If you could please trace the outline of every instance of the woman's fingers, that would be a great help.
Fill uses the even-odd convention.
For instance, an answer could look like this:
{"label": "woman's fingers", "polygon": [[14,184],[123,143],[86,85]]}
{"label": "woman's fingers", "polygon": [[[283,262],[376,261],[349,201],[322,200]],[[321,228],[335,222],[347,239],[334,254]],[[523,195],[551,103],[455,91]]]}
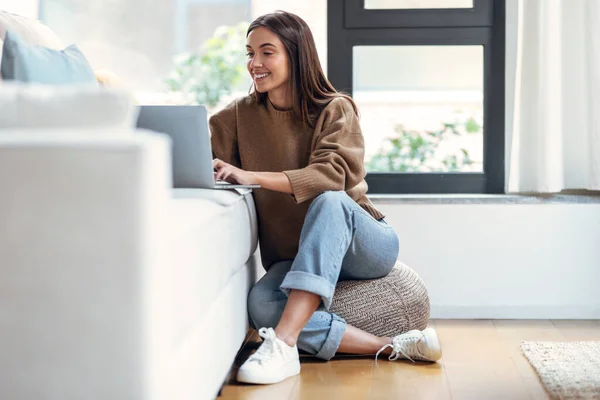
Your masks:
{"label": "woman's fingers", "polygon": [[222,167],[223,169],[223,161],[222,161],[218,159],[213,159],[213,169],[217,171],[218,172]]}
{"label": "woman's fingers", "polygon": [[228,178],[232,175],[232,171],[228,171],[224,174],[223,179],[223,180],[228,181]]}
{"label": "woman's fingers", "polygon": [[225,167],[231,167],[231,165],[217,158],[213,159],[213,168],[217,169]]}
{"label": "woman's fingers", "polygon": [[225,169],[223,168],[219,168],[221,169],[217,169],[217,171],[215,177],[216,180],[222,180],[222,178],[225,172]]}
{"label": "woman's fingers", "polygon": [[215,178],[217,180],[222,180],[227,181],[229,177],[233,175],[234,171],[232,167],[228,166],[229,167],[220,167],[216,173]]}
{"label": "woman's fingers", "polygon": [[215,158],[213,161],[213,167],[215,170],[214,177],[215,175],[215,180],[219,180],[226,181],[233,183],[237,182],[236,176],[238,169],[232,165],[225,162],[219,159]]}

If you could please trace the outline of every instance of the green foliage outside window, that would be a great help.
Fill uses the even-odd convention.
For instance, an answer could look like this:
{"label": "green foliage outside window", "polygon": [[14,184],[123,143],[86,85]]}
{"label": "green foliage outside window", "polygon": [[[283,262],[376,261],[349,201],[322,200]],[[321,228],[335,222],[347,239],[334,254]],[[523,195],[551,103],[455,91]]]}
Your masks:
{"label": "green foliage outside window", "polygon": [[170,91],[182,94],[189,104],[203,104],[210,107],[218,104],[222,96],[231,94],[234,89],[238,89],[245,83],[244,78],[247,74],[246,70],[245,37],[249,23],[243,22],[233,26],[223,26],[218,28],[213,36],[204,43],[198,51],[178,55],[174,61],[174,67],[165,82]]}
{"label": "green foliage outside window", "polygon": [[381,145],[378,152],[368,160],[366,167],[369,172],[456,172],[474,164],[468,151],[462,147],[458,154],[445,155],[441,158],[438,152],[443,141],[455,136],[471,135],[481,133],[483,127],[471,116],[465,121],[449,122],[445,123],[437,130],[425,130],[419,131],[406,129],[401,125],[395,126],[395,135],[386,139]]}

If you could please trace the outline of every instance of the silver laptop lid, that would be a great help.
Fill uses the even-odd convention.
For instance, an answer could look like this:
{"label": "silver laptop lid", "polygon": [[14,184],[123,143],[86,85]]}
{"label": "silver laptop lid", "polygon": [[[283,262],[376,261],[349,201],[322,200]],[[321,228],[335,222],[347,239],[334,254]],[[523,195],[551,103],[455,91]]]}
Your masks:
{"label": "silver laptop lid", "polygon": [[214,188],[214,177],[212,163],[212,154],[206,108],[201,105],[142,105],[140,110],[137,127],[167,134],[172,139],[172,159],[173,187],[178,188]]}

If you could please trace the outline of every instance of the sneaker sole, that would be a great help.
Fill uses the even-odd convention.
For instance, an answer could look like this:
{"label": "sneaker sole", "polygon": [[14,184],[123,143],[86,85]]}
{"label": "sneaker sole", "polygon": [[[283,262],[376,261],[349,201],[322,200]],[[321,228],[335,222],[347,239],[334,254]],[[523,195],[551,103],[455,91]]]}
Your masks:
{"label": "sneaker sole", "polygon": [[426,328],[423,332],[424,337],[428,347],[431,351],[426,354],[427,361],[436,362],[442,357],[441,345],[440,344],[439,339],[435,331],[431,328]]}
{"label": "sneaker sole", "polygon": [[[282,374],[275,376],[266,377],[249,371],[239,370],[237,374],[237,381],[239,382],[253,384],[272,384],[280,382],[292,376],[298,375],[301,369],[299,361],[296,363],[290,363],[284,367]],[[295,364],[297,365],[290,365]]]}

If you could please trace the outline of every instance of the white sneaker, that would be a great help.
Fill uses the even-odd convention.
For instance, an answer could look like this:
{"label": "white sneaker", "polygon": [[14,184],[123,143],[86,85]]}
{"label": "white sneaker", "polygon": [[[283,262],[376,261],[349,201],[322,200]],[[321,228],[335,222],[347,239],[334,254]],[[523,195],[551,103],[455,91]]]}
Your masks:
{"label": "white sneaker", "polygon": [[275,331],[271,328],[260,328],[259,334],[264,340],[260,347],[246,361],[240,368],[237,374],[237,380],[240,382],[258,384],[270,384],[279,382],[291,376],[298,375],[300,371],[299,355],[297,346],[292,347],[288,345],[283,341],[276,337]]}
{"label": "white sneaker", "polygon": [[379,354],[388,347],[394,349],[388,360],[395,360],[399,358],[405,358],[414,362],[416,360],[434,362],[438,361],[442,355],[440,343],[434,328],[428,328],[422,331],[416,330],[412,330],[400,335],[396,336],[392,339],[392,344],[388,344],[380,349],[376,355],[376,359]]}

